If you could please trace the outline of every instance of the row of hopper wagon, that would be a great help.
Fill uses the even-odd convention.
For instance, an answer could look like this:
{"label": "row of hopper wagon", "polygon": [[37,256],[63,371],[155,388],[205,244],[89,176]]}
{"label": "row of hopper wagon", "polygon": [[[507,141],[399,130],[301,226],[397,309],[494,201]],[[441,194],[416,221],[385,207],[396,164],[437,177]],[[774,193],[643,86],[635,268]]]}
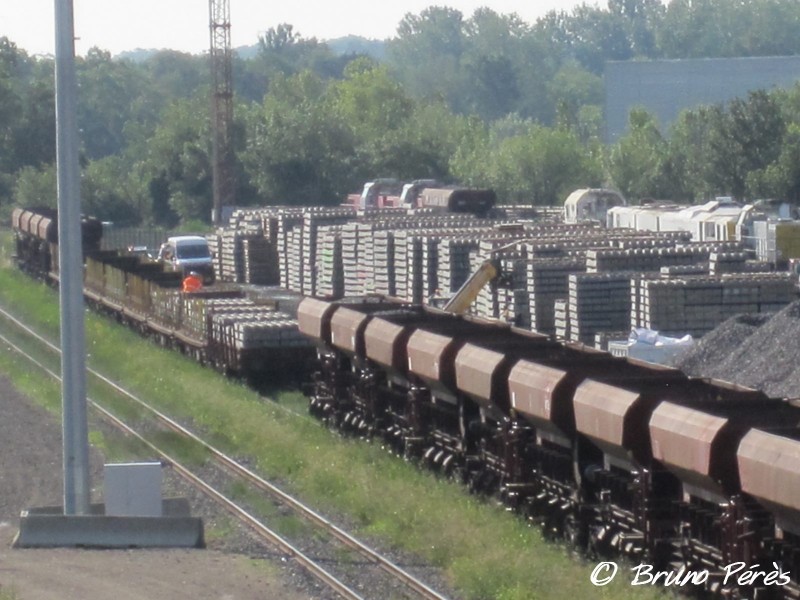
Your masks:
{"label": "row of hopper wagon", "polygon": [[691,378],[677,370],[620,358],[579,345],[563,344],[529,331],[376,297],[331,300],[305,298],[298,309],[299,328],[317,346],[317,362],[310,399],[310,411],[340,430],[381,440],[389,449],[458,478],[476,492],[498,495],[505,503],[543,526],[543,531],[595,556],[624,556],[662,572],[691,574],[693,587],[723,597],[800,598],[800,408],[793,402],[715,380]]}
{"label": "row of hopper wagon", "polygon": [[[11,224],[15,239],[15,256],[19,268],[41,278],[49,278],[58,273],[58,225],[57,210],[45,207],[39,207],[28,209],[18,208],[12,209]],[[81,230],[83,252],[86,254],[100,249],[103,231],[102,222],[92,217],[82,217],[80,226]]]}
{"label": "row of hopper wagon", "polygon": [[[139,254],[118,250],[101,250],[102,224],[95,219],[83,218],[82,223],[84,263],[83,286],[85,300],[92,306],[165,346],[173,348],[223,372],[257,382],[299,381],[306,374],[308,361],[314,353],[307,339],[299,333],[294,315],[278,310],[275,302],[254,297],[239,286],[215,284],[190,293],[181,292],[182,274],[166,267],[163,263]],[[15,239],[15,257],[19,267],[35,276],[55,283],[59,280],[57,221],[57,212],[47,209],[15,209],[11,215]]]}

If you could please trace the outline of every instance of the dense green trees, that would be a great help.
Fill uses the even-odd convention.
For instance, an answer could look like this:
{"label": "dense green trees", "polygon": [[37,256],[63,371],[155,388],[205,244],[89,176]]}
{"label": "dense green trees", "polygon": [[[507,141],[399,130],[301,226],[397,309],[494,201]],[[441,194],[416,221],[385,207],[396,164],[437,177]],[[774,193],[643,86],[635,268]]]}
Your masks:
{"label": "dense green trees", "polygon": [[245,170],[256,189],[266,204],[335,204],[347,188],[342,181],[348,170],[347,160],[353,155],[352,137],[324,102],[325,86],[321,79],[308,72],[290,78],[280,77],[273,81],[272,90],[261,105],[253,107],[246,112],[248,143],[241,155]]}
{"label": "dense green trees", "polygon": [[774,197],[797,202],[800,186],[800,168],[796,167],[799,115],[794,109],[800,102],[800,84],[789,91],[769,93],[762,91],[751,93],[748,98],[733,100],[725,106],[707,106],[684,112],[670,130],[667,139],[662,135],[652,117],[643,111],[632,111],[629,132],[610,149],[608,171],[612,181],[628,196],[635,199],[645,197],[695,200],[721,195],[731,195],[739,199]]}
{"label": "dense green trees", "polygon": [[[667,132],[642,109],[631,112],[629,132],[610,148],[601,145],[604,62],[614,60],[794,54],[800,52],[800,5],[793,0],[671,0],[608,0],[605,6],[579,5],[570,12],[552,12],[533,24],[482,7],[470,15],[438,5],[405,17],[398,25],[397,35],[382,46],[346,40],[347,52],[334,52],[329,44],[303,37],[286,23],[266,31],[252,51],[234,58],[237,203],[334,204],[375,177],[424,178],[495,188],[502,201],[547,204],[559,202],[576,186],[613,185],[631,199],[660,198],[699,200],[723,193],[743,198],[778,197],[800,203],[800,89],[757,93],[724,105],[701,107],[683,114]],[[121,224],[150,223],[169,226],[195,219],[209,220],[211,203],[211,151],[208,58],[165,50],[123,60],[95,47],[78,60],[84,209]],[[53,62],[49,57],[32,57],[5,38],[0,38],[0,211],[7,214],[10,204],[55,204]]]}
{"label": "dense green trees", "polygon": [[654,198],[658,199],[685,198],[685,194],[679,183],[683,179],[675,177],[673,159],[669,151],[669,143],[662,135],[654,118],[643,110],[635,110],[630,113],[628,134],[609,150],[607,157],[607,164],[610,178],[624,195],[629,198]]}
{"label": "dense green trees", "polygon": [[574,188],[600,185],[603,179],[601,165],[592,151],[593,145],[582,143],[574,133],[564,128],[546,128],[530,120],[513,117],[495,123],[490,127],[484,129],[457,152],[452,164],[454,172],[459,179],[473,185],[492,187],[504,201],[510,203],[551,205],[563,200]]}

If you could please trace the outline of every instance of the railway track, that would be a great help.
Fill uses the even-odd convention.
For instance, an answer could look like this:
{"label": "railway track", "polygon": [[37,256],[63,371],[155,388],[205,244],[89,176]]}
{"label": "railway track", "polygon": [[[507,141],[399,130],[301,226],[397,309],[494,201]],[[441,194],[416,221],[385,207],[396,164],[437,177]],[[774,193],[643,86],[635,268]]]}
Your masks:
{"label": "railway track", "polygon": [[[94,369],[88,368],[87,373],[133,405],[153,423],[202,449],[213,461],[215,468],[225,473],[228,480],[247,485],[254,493],[265,496],[307,523],[317,532],[313,538],[328,540],[331,547],[321,550],[316,543],[312,551],[304,551],[299,543],[293,542],[266,525],[256,511],[233,499],[208,482],[206,478],[152,441],[152,425],[135,427],[125,422],[96,400],[86,399],[90,407],[105,421],[126,435],[136,438],[192,486],[218,504],[251,530],[258,538],[275,547],[341,597],[352,599],[381,598],[418,598],[441,600],[446,598],[394,562],[357,539],[314,510],[217,448],[111,379]],[[3,326],[0,330],[0,341],[53,378],[60,380],[56,367],[46,364],[47,358],[38,358],[20,346],[19,337],[32,341],[55,361],[60,349],[6,310],[0,308]],[[355,588],[364,587],[358,581],[362,578],[369,581],[369,596]],[[338,575],[332,572],[337,563],[347,563]],[[344,562],[341,548],[345,548],[346,554],[358,557]],[[381,585],[375,585],[378,578],[386,581]],[[323,554],[333,558],[317,557]],[[323,567],[323,561],[332,568]],[[354,564],[358,573],[352,573]]]}

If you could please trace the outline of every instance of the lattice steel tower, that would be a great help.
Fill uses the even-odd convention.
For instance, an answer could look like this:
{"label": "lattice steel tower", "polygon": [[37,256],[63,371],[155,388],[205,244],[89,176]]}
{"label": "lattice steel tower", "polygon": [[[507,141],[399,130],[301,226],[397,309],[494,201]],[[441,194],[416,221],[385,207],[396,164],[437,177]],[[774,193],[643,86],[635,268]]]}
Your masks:
{"label": "lattice steel tower", "polygon": [[212,220],[215,226],[221,224],[222,206],[234,206],[235,189],[234,154],[232,141],[233,105],[232,70],[232,58],[230,34],[230,7],[229,0],[209,0],[210,28],[210,55],[212,84],[213,163],[212,167],[213,185],[213,207]]}

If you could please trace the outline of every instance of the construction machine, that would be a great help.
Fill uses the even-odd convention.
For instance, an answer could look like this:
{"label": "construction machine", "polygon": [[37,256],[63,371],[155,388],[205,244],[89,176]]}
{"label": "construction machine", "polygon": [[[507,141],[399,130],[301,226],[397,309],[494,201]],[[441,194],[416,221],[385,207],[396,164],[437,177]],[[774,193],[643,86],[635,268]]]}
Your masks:
{"label": "construction machine", "polygon": [[492,257],[484,261],[476,270],[462,285],[454,295],[442,306],[442,310],[455,314],[465,314],[485,285],[506,285],[510,283],[510,274],[503,270],[501,262],[497,255],[525,241],[526,240],[518,240],[492,251]]}
{"label": "construction machine", "polygon": [[363,209],[392,207],[413,208],[431,208],[450,213],[470,213],[480,217],[484,216],[496,205],[496,195],[493,190],[456,187],[442,187],[438,181],[431,179],[423,179],[404,184],[395,179],[376,179],[365,184],[361,194],[348,194],[346,205]]}
{"label": "construction machine", "polygon": [[371,208],[396,207],[402,205],[401,198],[402,185],[397,179],[383,178],[365,183],[364,187],[361,194],[352,194],[348,195],[347,204],[359,208]]}

